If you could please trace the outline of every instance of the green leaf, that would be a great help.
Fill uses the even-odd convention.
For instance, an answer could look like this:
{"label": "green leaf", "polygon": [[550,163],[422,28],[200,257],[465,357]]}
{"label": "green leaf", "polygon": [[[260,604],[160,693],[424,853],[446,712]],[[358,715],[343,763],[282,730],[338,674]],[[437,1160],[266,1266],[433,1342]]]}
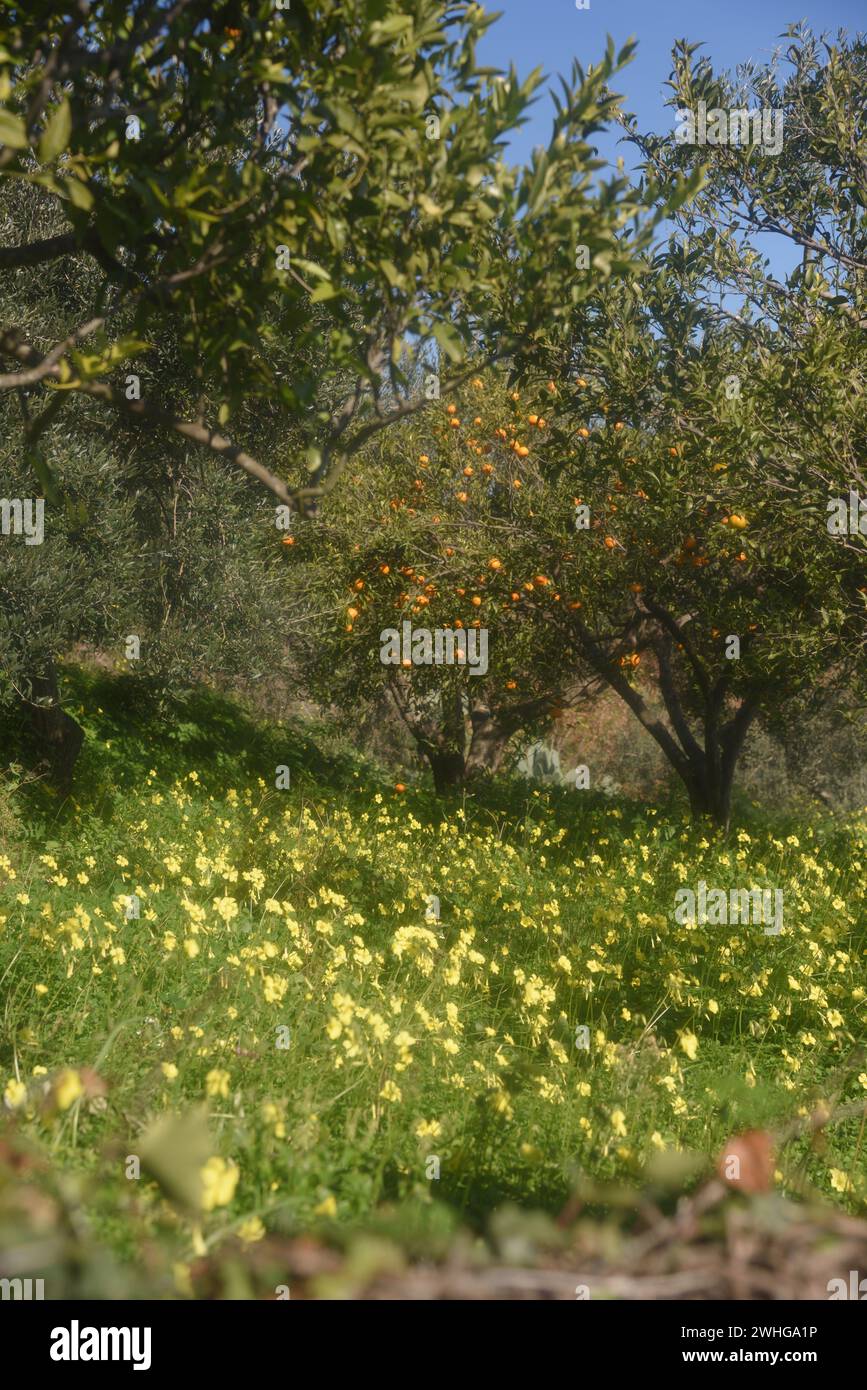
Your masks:
{"label": "green leaf", "polygon": [[438,344],[450,359],[455,362],[463,361],[464,349],[460,336],[451,324],[442,322],[435,325],[433,329],[433,335]]}
{"label": "green leaf", "polygon": [[53,113],[39,141],[38,156],[41,163],[50,163],[68,147],[72,129],[72,115],[69,101],[65,96],[61,103]]}
{"label": "green leaf", "polygon": [[443,208],[436,203],[424,193],[420,192],[417,198],[418,206],[429,216],[438,219],[442,217],[443,213]]}
{"label": "green leaf", "polygon": [[346,103],[331,99],[330,106],[338,129],[361,143],[365,140],[365,130],[364,125],[354,110]]}
{"label": "green leaf", "polygon": [[152,347],[151,343],[131,335],[119,339],[110,345],[105,354],[105,361],[110,365],[147,351]]}
{"label": "green leaf", "polygon": [[71,203],[77,208],[83,211],[90,211],[94,203],[93,195],[86,184],[75,178],[64,180],[63,187]]}
{"label": "green leaf", "polygon": [[30,450],[28,454],[28,460],[41,487],[46,500],[53,506],[60,506],[63,500],[55,475],[39,447]]}
{"label": "green leaf", "polygon": [[335,298],[339,295],[340,291],[329,281],[322,281],[315,287],[310,296],[310,303],[317,303]]}
{"label": "green leaf", "polygon": [[27,148],[28,140],[25,126],[23,120],[4,109],[0,109],[0,144],[4,144],[14,149]]}
{"label": "green leaf", "polygon": [[378,46],[408,29],[412,28],[413,18],[409,15],[394,15],[382,21],[374,22],[370,27],[368,40],[371,46]]}
{"label": "green leaf", "polygon": [[384,258],[379,261],[380,267],[384,274],[390,286],[402,290],[406,289],[406,277],[398,271],[397,267],[389,260]]}
{"label": "green leaf", "polygon": [[168,1197],[178,1204],[193,1211],[198,1210],[201,1204],[202,1188],[201,1170],[210,1156],[213,1145],[209,1132],[206,1107],[202,1106],[180,1115],[164,1114],[150,1124],[138,1141],[138,1151],[143,1166],[158,1182]]}

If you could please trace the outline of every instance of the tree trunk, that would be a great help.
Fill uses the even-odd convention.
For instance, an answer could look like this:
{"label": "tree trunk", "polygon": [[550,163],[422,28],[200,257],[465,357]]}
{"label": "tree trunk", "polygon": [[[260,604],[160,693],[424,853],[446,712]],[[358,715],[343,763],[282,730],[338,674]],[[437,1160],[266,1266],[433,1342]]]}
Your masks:
{"label": "tree trunk", "polygon": [[690,757],[686,773],[678,769],[688,791],[693,818],[708,817],[724,830],[728,830],[731,814],[731,803],[735,769],[749,730],[757,714],[754,703],[745,700],[731,720],[720,729],[716,709],[709,708],[706,716],[704,756]]}
{"label": "tree trunk", "polygon": [[513,730],[504,726],[494,718],[489,708],[480,707],[471,710],[471,720],[472,732],[466,759],[465,775],[468,780],[485,776],[494,776],[499,770],[510,738]]}
{"label": "tree trunk", "polygon": [[442,795],[451,790],[462,787],[465,779],[465,762],[462,754],[456,750],[443,750],[428,746],[421,748],[431,768],[436,795]]}
{"label": "tree trunk", "polygon": [[[607,652],[577,615],[573,620],[587,660],[600,677],[622,698],[641,725],[652,736],[687,789],[693,818],[708,817],[726,830],[729,824],[734,771],[749,729],[759,710],[753,698],[744,697],[732,719],[722,724],[724,705],[730,689],[730,671],[714,683],[694,648],[684,625],[646,593],[644,604],[660,625],[660,630],[650,639],[658,664],[659,688],[671,726],[670,730],[648,707],[640,691],[631,685],[614,663],[615,652]],[[685,651],[694,684],[703,702],[703,746],[693,734],[677,688],[672,664],[676,642],[677,649]]]}
{"label": "tree trunk", "polygon": [[78,724],[61,706],[57,675],[53,664],[49,664],[43,673],[30,678],[30,692],[25,705],[37,755],[48,764],[51,782],[62,792],[68,793],[71,786],[74,768],[84,741],[84,732]]}
{"label": "tree trunk", "polygon": [[720,769],[716,777],[708,777],[706,767],[691,768],[690,773],[684,780],[689,797],[691,813],[694,819],[709,818],[717,825],[727,830],[730,819],[734,764],[726,774]]}

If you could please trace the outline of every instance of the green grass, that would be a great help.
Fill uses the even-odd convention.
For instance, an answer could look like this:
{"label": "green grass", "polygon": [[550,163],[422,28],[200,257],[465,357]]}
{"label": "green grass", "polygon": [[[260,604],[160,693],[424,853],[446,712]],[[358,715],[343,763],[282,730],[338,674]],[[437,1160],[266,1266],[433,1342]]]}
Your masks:
{"label": "green grass", "polygon": [[[333,1232],[396,1221],[406,1245],[446,1239],[461,1224],[481,1230],[504,1201],[555,1214],[578,1184],[619,1186],[662,1184],[712,1165],[732,1132],[789,1125],[818,1106],[849,1107],[867,1094],[864,1050],[867,830],[864,818],[803,825],[756,817],[724,841],[652,808],[503,781],[478,800],[441,804],[421,785],[400,796],[380,769],[332,746],[327,730],[261,726],[214,693],[196,692],[166,714],[131,683],[71,673],[71,709],[88,731],[74,798],[61,805],[40,783],[18,795],[26,835],[0,856],[0,976],[3,982],[2,1073],[9,1127],[50,1161],[53,1182],[70,1183],[82,1221],[129,1271],[155,1249],[160,1270],[233,1240],[319,1228]],[[828,1126],[818,1143],[797,1135],[777,1153],[777,1186],[791,1194],[813,1189],[853,1212],[865,1208],[863,1121],[852,1115]],[[714,887],[782,887],[785,928],[777,938],[757,926],[680,926],[673,920],[674,892],[703,878]],[[184,1135],[153,1132],[157,1119],[202,1105],[209,1111]],[[212,1209],[195,1211],[203,1162],[212,1157]],[[426,895],[440,898],[440,924],[425,923]],[[291,767],[291,790],[275,790],[276,766]],[[147,1157],[139,1180],[124,1176],[135,1155]],[[141,898],[140,919],[126,920],[127,895]],[[575,1047],[577,1026],[590,1028],[589,1050]]]}

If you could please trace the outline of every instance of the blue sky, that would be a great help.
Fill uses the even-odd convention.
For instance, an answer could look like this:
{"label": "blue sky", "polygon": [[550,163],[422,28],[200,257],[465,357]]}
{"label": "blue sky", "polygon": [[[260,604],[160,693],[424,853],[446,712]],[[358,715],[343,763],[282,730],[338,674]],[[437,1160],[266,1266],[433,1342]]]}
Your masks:
{"label": "blue sky", "polygon": [[[842,27],[852,34],[867,28],[867,12],[863,0],[590,0],[590,10],[576,10],[575,0],[502,0],[484,5],[488,12],[502,13],[479,48],[478,57],[485,64],[505,68],[513,61],[522,78],[537,66],[552,80],[560,72],[567,76],[575,56],[585,68],[602,57],[610,33],[619,49],[631,36],[639,39],[636,55],[612,86],[624,96],[624,108],[638,116],[639,129],[673,130],[673,112],[664,106],[672,42],[679,37],[702,43],[715,68],[733,68],[750,58],[758,64],[769,60],[788,24],[805,19],[815,32],[833,35]],[[553,107],[549,97],[541,91],[529,120],[510,144],[510,156],[518,163],[528,158],[534,145],[547,143]],[[604,136],[598,140],[600,155],[612,161],[622,152],[629,168],[636,158],[628,146],[618,146],[614,137]],[[800,257],[786,247],[769,245],[769,237],[762,246],[778,273]]]}
{"label": "blue sky", "polygon": [[[488,11],[502,14],[478,49],[483,62],[506,68],[512,60],[523,77],[537,65],[552,78],[560,71],[567,76],[574,56],[585,66],[602,58],[609,32],[619,49],[631,36],[639,40],[637,54],[614,85],[625,97],[625,108],[636,113],[641,127],[660,131],[673,128],[672,112],[664,107],[664,84],[670,72],[670,49],[675,38],[704,42],[703,50],[717,68],[733,68],[745,60],[766,61],[783,41],[780,36],[789,24],[805,18],[815,31],[833,34],[841,27],[853,34],[867,28],[867,10],[863,0],[805,0],[782,0],[591,0],[589,11],[576,11],[575,0],[504,0],[484,5]],[[524,159],[536,144],[547,142],[552,108],[549,98],[540,96],[528,125],[519,133],[511,149],[516,159]]]}

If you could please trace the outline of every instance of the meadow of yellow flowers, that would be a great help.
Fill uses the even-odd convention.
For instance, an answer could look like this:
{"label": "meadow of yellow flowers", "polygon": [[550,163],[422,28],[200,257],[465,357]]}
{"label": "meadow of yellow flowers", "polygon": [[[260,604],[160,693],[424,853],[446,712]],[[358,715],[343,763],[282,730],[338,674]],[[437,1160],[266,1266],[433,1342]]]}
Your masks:
{"label": "meadow of yellow flowers", "polygon": [[[232,787],[193,767],[167,781],[154,770],[117,796],[109,819],[81,805],[59,843],[0,857],[0,961],[11,1062],[1,1084],[7,1119],[61,1169],[86,1181],[84,1204],[98,1233],[128,1256],[141,1238],[167,1237],[182,1281],[185,1261],[234,1237],[250,1247],[266,1235],[367,1218],[383,1202],[478,1222],[505,1199],[557,1212],[581,1178],[638,1181],[665,1155],[688,1155],[709,1167],[730,1133],[773,1125],[863,1097],[867,1084],[864,1052],[867,822],[787,833],[759,825],[711,843],[699,830],[649,809],[581,801],[560,791],[527,791],[516,801],[441,808],[412,787],[401,795],[355,771],[339,796],[300,782],[283,793],[258,776]],[[866,1190],[863,1121],[830,1124],[820,1144],[798,1135],[777,1153],[775,1180],[781,1190],[815,1188],[851,1211],[863,1208]],[[677,925],[672,910],[676,889],[697,881],[783,887],[787,909],[779,937],[757,926]]]}

